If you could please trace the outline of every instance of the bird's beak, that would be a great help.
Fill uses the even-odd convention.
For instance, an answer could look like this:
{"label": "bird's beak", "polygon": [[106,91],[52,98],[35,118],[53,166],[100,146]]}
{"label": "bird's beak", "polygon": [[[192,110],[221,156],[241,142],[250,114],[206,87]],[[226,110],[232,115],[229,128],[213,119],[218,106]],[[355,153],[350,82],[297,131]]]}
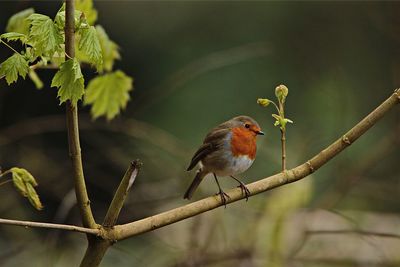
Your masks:
{"label": "bird's beak", "polygon": [[262,131],[257,131],[256,134],[259,135],[264,135],[266,134]]}

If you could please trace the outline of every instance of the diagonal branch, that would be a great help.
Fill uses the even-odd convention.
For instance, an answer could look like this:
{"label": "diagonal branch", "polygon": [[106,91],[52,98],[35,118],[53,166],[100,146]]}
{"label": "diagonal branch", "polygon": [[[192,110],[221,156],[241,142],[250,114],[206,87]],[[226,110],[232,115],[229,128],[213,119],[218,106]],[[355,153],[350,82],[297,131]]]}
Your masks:
{"label": "diagonal branch", "polygon": [[[75,189],[77,200],[81,215],[83,224],[85,227],[92,228],[96,228],[97,226],[92,213],[86,187],[83,171],[80,143],[79,135],[78,116],[78,112],[77,107],[73,105],[70,101],[67,101],[66,110],[66,116],[68,136],[69,150],[70,156],[72,160]],[[74,0],[66,0],[65,29],[65,53],[71,57],[75,57],[74,38]],[[66,60],[68,59],[66,55]]]}
{"label": "diagonal branch", "polygon": [[[392,108],[400,102],[400,89],[397,89],[392,95],[367,116],[344,135],[319,153],[310,160],[290,170],[271,176],[250,184],[246,186],[251,191],[251,195],[255,195],[263,192],[304,178],[318,169],[354,142],[369,129],[375,124]],[[118,225],[109,231],[105,232],[103,238],[111,240],[121,240],[143,233],[148,232],[202,213],[216,208],[222,205],[219,196],[212,196],[193,203],[167,211],[159,214],[123,225]],[[245,198],[238,187],[227,192],[230,198],[228,204]]]}
{"label": "diagonal branch", "polygon": [[129,191],[137,176],[139,171],[142,164],[139,160],[132,161],[123,178],[116,192],[110,205],[104,220],[103,225],[105,227],[113,227],[117,220],[120,212],[125,201],[125,199]]}

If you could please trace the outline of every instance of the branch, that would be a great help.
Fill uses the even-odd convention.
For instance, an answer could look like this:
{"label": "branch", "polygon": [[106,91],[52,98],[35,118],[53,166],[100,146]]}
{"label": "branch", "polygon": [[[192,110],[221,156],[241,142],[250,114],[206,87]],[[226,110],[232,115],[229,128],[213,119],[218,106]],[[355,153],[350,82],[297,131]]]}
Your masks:
{"label": "branch", "polygon": [[136,161],[132,161],[121,182],[118,188],[110,205],[104,220],[103,225],[105,227],[113,227],[117,220],[120,212],[125,201],[125,199],[129,191],[137,176],[139,171],[142,164],[139,160],[134,160]]}
{"label": "branch", "polygon": [[316,235],[325,234],[352,234],[365,235],[381,237],[387,238],[391,238],[400,239],[400,235],[399,234],[387,233],[370,231],[353,229],[344,229],[342,230],[314,230],[306,231],[306,234]]}
{"label": "branch", "polygon": [[[318,154],[308,161],[290,170],[271,176],[250,184],[247,186],[250,191],[252,196],[283,185],[294,182],[303,178],[314,172],[354,142],[369,129],[375,124],[392,108],[400,102],[400,89],[397,89],[391,96],[367,116],[344,135]],[[123,225],[118,225],[109,231],[104,232],[103,238],[110,240],[122,240],[136,235],[154,230],[216,208],[222,205],[219,196],[212,196],[193,203],[167,211],[159,214]],[[231,203],[245,198],[238,187],[227,192],[229,196],[227,203]]]}
{"label": "branch", "polygon": [[48,223],[37,222],[27,221],[12,220],[6,219],[1,219],[0,217],[0,224],[13,225],[18,226],[22,226],[26,228],[31,227],[36,228],[40,228],[53,229],[71,231],[84,233],[94,235],[99,235],[100,231],[99,229],[95,229],[87,228],[71,225],[58,224]]}
{"label": "branch", "polygon": [[[71,101],[67,101],[66,110],[67,129],[68,133],[69,150],[70,156],[72,160],[75,189],[78,205],[81,214],[83,225],[89,228],[96,228],[97,226],[90,207],[90,203],[87,192],[85,182],[83,171],[79,134],[78,117],[77,107],[72,105]],[[70,55],[70,57],[75,57],[74,38],[74,0],[66,0],[65,37],[65,47],[66,61]]]}

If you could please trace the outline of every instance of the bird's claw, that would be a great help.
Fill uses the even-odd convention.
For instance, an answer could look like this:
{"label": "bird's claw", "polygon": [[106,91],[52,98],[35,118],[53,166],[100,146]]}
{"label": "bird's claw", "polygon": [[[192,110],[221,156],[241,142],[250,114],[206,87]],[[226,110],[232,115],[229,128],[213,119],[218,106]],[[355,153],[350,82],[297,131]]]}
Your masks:
{"label": "bird's claw", "polygon": [[220,196],[222,204],[225,206],[226,209],[227,200],[230,200],[230,196],[223,191],[221,190],[218,191],[220,192],[216,193]]}
{"label": "bird's claw", "polygon": [[242,194],[245,195],[246,201],[247,202],[250,195],[251,195],[250,191],[246,186],[245,184],[241,183],[240,183],[238,187],[240,187]]}

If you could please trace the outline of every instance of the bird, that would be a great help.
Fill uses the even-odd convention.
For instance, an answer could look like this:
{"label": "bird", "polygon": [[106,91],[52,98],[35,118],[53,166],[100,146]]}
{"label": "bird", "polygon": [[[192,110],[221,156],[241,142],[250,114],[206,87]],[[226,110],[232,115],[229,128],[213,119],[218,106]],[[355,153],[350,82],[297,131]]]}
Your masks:
{"label": "bird", "polygon": [[221,201],[225,206],[229,197],[222,189],[217,176],[228,176],[237,181],[247,201],[250,194],[249,190],[244,183],[237,179],[234,175],[240,174],[246,171],[253,163],[255,159],[257,150],[256,141],[258,135],[265,135],[258,124],[252,117],[241,115],[222,123],[210,131],[206,136],[202,144],[194,154],[186,171],[192,170],[196,165],[200,165],[192,182],[184,195],[184,199],[191,199],[195,191],[205,176],[209,174],[213,175],[219,190],[217,194],[221,197]]}

